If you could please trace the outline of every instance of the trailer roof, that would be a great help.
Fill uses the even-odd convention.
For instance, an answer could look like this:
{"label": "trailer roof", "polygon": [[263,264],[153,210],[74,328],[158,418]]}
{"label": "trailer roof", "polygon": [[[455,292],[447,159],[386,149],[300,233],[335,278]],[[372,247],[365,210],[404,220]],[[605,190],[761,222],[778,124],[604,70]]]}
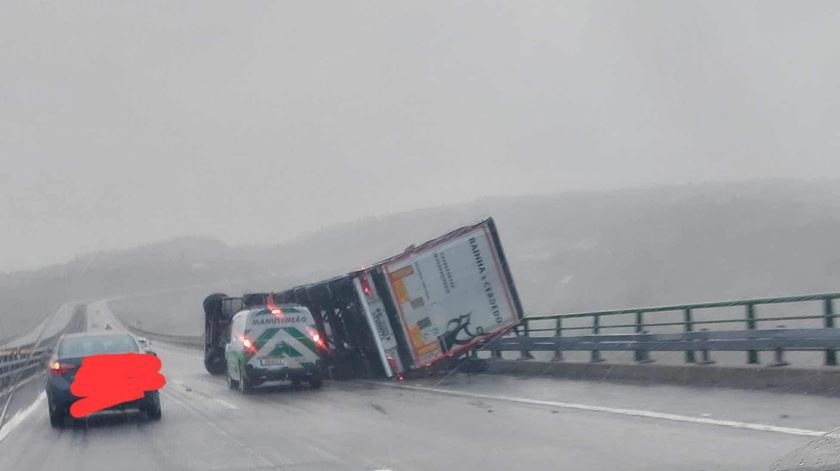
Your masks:
{"label": "trailer roof", "polygon": [[478,227],[487,223],[494,225],[492,217],[487,217],[473,224],[459,227],[433,239],[428,240],[418,245],[411,245],[403,252],[378,262],[368,267],[351,272],[351,274],[361,272],[373,267],[378,267],[409,256],[415,253],[421,252],[428,248],[458,237],[469,232]]}
{"label": "trailer roof", "polygon": [[331,278],[307,284],[294,287],[284,291],[287,292],[302,289],[306,290],[324,285],[328,285],[344,279],[350,278],[357,274],[409,256],[415,253],[423,251],[429,247],[442,243],[460,236],[471,231],[477,227],[486,224],[494,225],[493,217],[486,217],[472,224],[459,227],[437,237],[426,241],[418,245],[411,244],[403,252],[393,256],[351,272]]}

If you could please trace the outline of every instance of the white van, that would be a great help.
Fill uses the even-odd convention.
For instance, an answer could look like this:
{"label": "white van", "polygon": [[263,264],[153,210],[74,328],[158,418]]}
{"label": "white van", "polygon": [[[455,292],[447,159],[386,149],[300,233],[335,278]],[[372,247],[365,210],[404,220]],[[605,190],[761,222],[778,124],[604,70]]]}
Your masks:
{"label": "white van", "polygon": [[232,319],[230,340],[225,347],[225,356],[227,363],[227,380],[230,388],[237,388],[244,393],[266,382],[273,381],[290,380],[294,385],[306,381],[314,388],[320,388],[322,383],[321,367],[322,357],[326,350],[326,345],[318,331],[311,312],[304,306],[296,304],[281,304],[275,305],[253,307],[238,312]]}

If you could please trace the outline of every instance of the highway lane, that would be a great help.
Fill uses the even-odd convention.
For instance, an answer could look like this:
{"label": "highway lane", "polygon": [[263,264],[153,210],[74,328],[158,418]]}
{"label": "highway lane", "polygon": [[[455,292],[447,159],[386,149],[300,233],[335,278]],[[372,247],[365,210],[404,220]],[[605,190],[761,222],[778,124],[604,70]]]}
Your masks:
{"label": "highway lane", "polygon": [[0,346],[0,349],[10,349],[34,343],[40,338],[48,338],[60,333],[68,323],[72,317],[76,303],[71,301],[60,306],[51,314],[42,321],[31,331],[21,336],[8,341]]}
{"label": "highway lane", "polygon": [[[832,420],[823,408],[834,400],[784,395],[761,396],[742,391],[694,390],[682,388],[648,388],[536,378],[529,380],[481,376],[452,376],[442,383],[437,379],[410,383],[412,387],[447,389],[466,394],[460,397],[423,390],[387,387],[371,382],[327,382],[321,391],[280,386],[245,396],[227,389],[223,379],[204,372],[200,352],[157,343],[152,346],[161,357],[168,383],[163,392],[163,420],[145,423],[140,416],[111,415],[89,419],[85,425],[55,431],[49,427],[45,405],[37,408],[0,443],[0,469],[156,470],[288,469],[293,470],[413,470],[448,469],[715,470],[765,469],[777,458],[811,440],[805,436],[513,402],[503,398],[517,398],[640,409],[690,416],[745,421],[816,431],[827,429]],[[117,325],[104,303],[93,303],[88,310],[89,328],[102,329],[108,323]]]}

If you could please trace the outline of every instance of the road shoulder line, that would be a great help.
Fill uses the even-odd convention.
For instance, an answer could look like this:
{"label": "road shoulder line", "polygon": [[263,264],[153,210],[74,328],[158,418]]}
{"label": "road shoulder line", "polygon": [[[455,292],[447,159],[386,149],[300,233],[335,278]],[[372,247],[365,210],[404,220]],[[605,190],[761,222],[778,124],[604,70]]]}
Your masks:
{"label": "road shoulder line", "polygon": [[373,382],[362,382],[366,384],[375,384],[380,386],[461,397],[510,402],[514,403],[563,409],[584,411],[668,421],[708,425],[802,436],[817,437],[824,435],[828,432],[754,423],[688,416],[644,410],[630,409],[561,402],[467,392],[455,390],[393,383]]}
{"label": "road shoulder line", "polygon": [[2,429],[0,429],[0,443],[13,431],[22,423],[39,407],[40,407],[46,398],[46,394],[43,390],[38,396],[35,401],[24,409],[19,411],[9,419]]}

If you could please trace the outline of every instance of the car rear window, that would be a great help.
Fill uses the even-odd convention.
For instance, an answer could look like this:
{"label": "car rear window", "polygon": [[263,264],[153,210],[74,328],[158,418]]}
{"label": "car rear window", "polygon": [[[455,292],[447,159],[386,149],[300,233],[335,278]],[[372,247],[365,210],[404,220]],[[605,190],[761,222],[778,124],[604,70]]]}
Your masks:
{"label": "car rear window", "polygon": [[65,358],[74,357],[82,357],[97,354],[113,354],[138,352],[138,348],[136,342],[128,335],[114,335],[112,336],[102,336],[76,337],[63,339],[58,350],[58,355]]}

